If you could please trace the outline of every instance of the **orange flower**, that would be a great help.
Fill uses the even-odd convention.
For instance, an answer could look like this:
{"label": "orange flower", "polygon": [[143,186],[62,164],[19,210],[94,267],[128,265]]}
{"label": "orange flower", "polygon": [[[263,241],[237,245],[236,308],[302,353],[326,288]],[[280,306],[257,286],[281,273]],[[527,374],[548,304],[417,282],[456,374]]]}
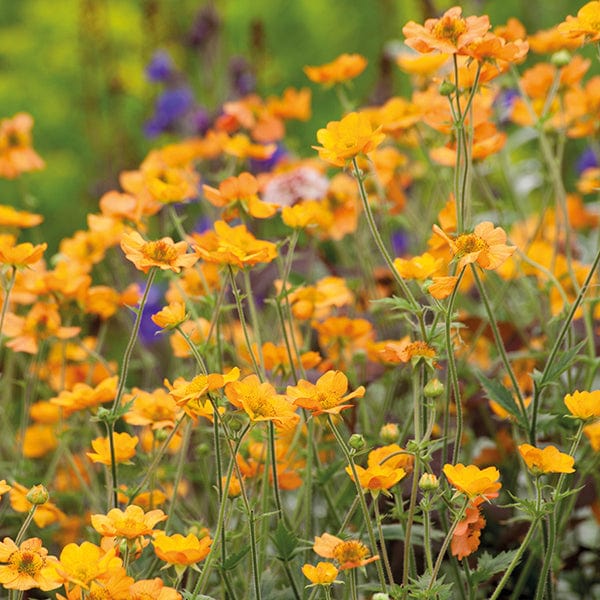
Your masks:
{"label": "orange flower", "polygon": [[79,545],[72,543],[66,545],[63,549],[60,555],[60,566],[57,570],[64,579],[78,586],[88,589],[90,583],[94,580],[106,575],[110,571],[122,567],[122,560],[116,556],[116,550],[113,548],[105,552],[99,547],[87,541]]}
{"label": "orange flower", "polygon": [[[113,438],[115,458],[116,463],[128,462],[136,454],[135,447],[140,439],[136,436],[132,436],[125,432],[121,433],[113,433]],[[106,436],[94,439],[91,443],[92,447],[95,452],[86,452],[86,454],[93,462],[108,465],[112,464],[109,440]]]}
{"label": "orange flower", "polygon": [[20,591],[36,588],[47,591],[59,588],[63,584],[56,571],[57,561],[56,557],[48,555],[47,549],[43,547],[41,539],[37,538],[31,538],[22,542],[18,547],[11,538],[6,537],[0,544],[0,563],[5,563],[0,566],[0,583],[5,589],[22,590]]}
{"label": "orange flower", "polygon": [[374,338],[373,326],[370,322],[363,318],[353,319],[346,317],[330,317],[321,323],[312,323],[318,334],[319,346],[326,352],[328,357],[342,368],[346,364],[352,362],[360,351],[366,351],[368,345]]}
{"label": "orange flower", "polygon": [[11,489],[11,486],[6,483],[6,480],[2,479],[4,480],[0,480],[0,498]]}
{"label": "orange flower", "polygon": [[217,221],[214,225],[214,231],[209,231],[203,234],[193,234],[192,239],[194,249],[199,257],[208,262],[220,264],[228,264],[242,268],[260,263],[271,263],[277,255],[276,245],[270,242],[256,239],[243,225],[231,227],[224,221]]}
{"label": "orange flower", "polygon": [[408,473],[413,472],[414,456],[404,450],[398,445],[393,443],[375,449],[369,452],[368,459],[368,467],[381,466],[388,466],[395,469],[401,468]]}
{"label": "orange flower", "polygon": [[42,215],[26,212],[28,211],[17,211],[14,207],[6,205],[0,205],[0,226],[8,227],[27,228],[35,226],[43,222],[44,219]]}
{"label": "orange flower", "polygon": [[151,320],[159,327],[164,330],[169,330],[177,328],[181,324],[188,319],[189,315],[186,311],[185,304],[180,302],[175,302],[166,306],[158,312],[151,316]]}
{"label": "orange flower", "polygon": [[473,233],[459,235],[454,240],[448,237],[444,231],[437,225],[433,225],[433,230],[436,234],[447,242],[458,261],[458,268],[462,270],[467,264],[476,263],[482,268],[489,270],[495,269],[514,253],[517,247],[505,245],[507,235],[502,228],[495,228],[493,223],[485,221],[476,226]]}
{"label": "orange flower", "polygon": [[310,580],[312,585],[322,585],[326,586],[334,583],[339,572],[339,571],[334,564],[327,562],[320,562],[315,566],[308,564],[303,565],[302,570],[303,574]]}
{"label": "orange flower", "polygon": [[338,569],[343,570],[360,567],[379,559],[379,556],[370,556],[370,550],[361,542],[357,540],[349,540],[345,541],[328,533],[324,533],[323,536],[316,536],[313,549],[319,556],[335,560],[340,565]]}
{"label": "orange flower", "polygon": [[522,444],[517,447],[520,454],[530,471],[535,475],[539,475],[547,473],[571,473],[575,471],[573,467],[574,463],[574,458],[567,454],[561,452],[555,447],[551,445],[544,448],[540,449],[528,444]]}
{"label": "orange flower", "polygon": [[584,420],[594,419],[600,417],[600,390],[595,390],[590,392],[586,391],[576,391],[572,394],[565,395],[564,402],[571,414],[575,417]]}
{"label": "orange flower", "polygon": [[163,270],[171,270],[177,273],[183,268],[189,268],[197,262],[199,256],[187,253],[188,244],[184,240],[175,244],[169,236],[156,241],[147,241],[136,231],[122,235],[120,245],[127,258],[140,270],[147,273],[151,267],[157,267]]}
{"label": "orange flower", "polygon": [[462,7],[455,6],[446,11],[440,19],[427,19],[423,26],[411,21],[404,26],[402,31],[406,38],[404,43],[420,53],[426,53],[437,51],[448,54],[467,54],[466,47],[475,40],[485,35],[491,27],[488,16],[462,18]]}
{"label": "orange flower", "polygon": [[340,371],[328,371],[317,380],[315,385],[301,378],[296,386],[287,386],[287,397],[296,405],[311,410],[315,416],[325,413],[332,414],[338,414],[343,410],[354,406],[346,403],[351,399],[364,397],[365,389],[362,385],[353,392],[346,394],[348,387],[348,380],[345,374]]}
{"label": "orange flower", "polygon": [[281,216],[284,223],[289,227],[297,229],[305,229],[309,232],[314,229],[327,231],[335,222],[334,216],[329,209],[326,202],[315,200],[304,200],[292,206],[285,206],[282,210]]}
{"label": "orange flower", "polygon": [[578,49],[584,43],[585,39],[584,35],[579,36],[567,37],[561,34],[557,26],[547,30],[541,30],[527,37],[532,52],[542,54],[547,53],[552,54],[564,49],[572,51]]}
{"label": "orange flower", "polygon": [[0,120],[0,177],[9,179],[13,179],[24,173],[45,168],[45,163],[31,147],[31,130],[33,126],[33,119],[28,113],[18,113],[13,118]]}
{"label": "orange flower", "polygon": [[347,161],[355,157],[359,154],[368,154],[381,144],[385,138],[385,134],[381,132],[381,126],[373,131],[370,120],[365,114],[353,112],[347,115],[340,121],[330,121],[325,129],[319,129],[317,133],[317,139],[323,146],[313,146],[318,152],[321,159],[335,166],[344,167]]}
{"label": "orange flower", "polygon": [[395,258],[394,265],[399,274],[406,279],[414,279],[422,281],[430,277],[439,271],[444,261],[442,258],[436,258],[426,251],[424,254],[409,259]]}
{"label": "orange flower", "polygon": [[586,436],[590,442],[592,449],[596,452],[600,452],[600,420],[584,427],[583,431]]}
{"label": "orange flower", "polygon": [[442,277],[433,277],[432,282],[427,288],[427,293],[439,300],[444,299],[452,294],[458,280],[458,277],[454,276],[444,276]]}
{"label": "orange flower", "polygon": [[447,464],[443,466],[443,471],[451,485],[460,492],[465,494],[471,499],[480,497],[486,500],[494,498],[498,496],[498,491],[501,487],[501,483],[497,481],[500,476],[498,469],[491,467],[480,469],[474,465],[470,465],[466,466],[460,463],[456,465]]}
{"label": "orange flower", "polygon": [[266,382],[261,383],[258,377],[254,374],[246,377],[238,382],[229,383],[224,390],[229,401],[235,406],[244,410],[252,421],[271,421],[278,426],[287,427],[292,427],[296,425],[299,419],[294,405],[287,400],[285,396],[279,395],[271,384]]}
{"label": "orange flower", "polygon": [[224,209],[223,214],[224,220],[229,221],[237,217],[240,208],[246,213],[256,218],[262,219],[270,217],[277,212],[277,205],[261,201],[258,195],[258,182],[254,176],[247,172],[243,172],[238,177],[232,176],[219,183],[219,190],[207,185],[203,186],[204,197],[215,206]]}
{"label": "orange flower", "polygon": [[425,361],[431,364],[435,364],[436,353],[435,349],[430,346],[425,342],[421,341],[411,341],[408,337],[398,342],[387,342],[381,352],[381,356],[386,362],[396,363],[400,362],[405,363],[411,362],[415,364],[421,359],[425,359]]}
{"label": "orange flower", "polygon": [[481,515],[479,508],[475,506],[469,506],[466,510],[466,515],[458,524],[454,531],[451,542],[451,552],[453,556],[457,556],[460,561],[474,552],[478,549],[480,542],[481,531],[485,526],[486,522],[485,518]]}
{"label": "orange flower", "polygon": [[331,62],[320,66],[305,66],[303,70],[308,78],[315,83],[321,83],[331,85],[349,80],[355,78],[363,72],[367,65],[367,61],[362,55],[344,53]]}
{"label": "orange flower", "polygon": [[438,71],[449,59],[450,54],[434,54],[422,56],[416,54],[412,53],[401,53],[396,58],[396,63],[401,70],[409,74],[414,75],[427,76],[432,75]]}
{"label": "orange flower", "polygon": [[[339,277],[324,277],[316,282],[314,286],[301,287],[287,293],[292,308],[292,312],[295,318],[303,320],[313,318],[318,319],[322,319],[328,316],[331,312],[333,307],[342,307],[350,304],[354,301],[354,297],[352,293],[348,288],[345,280]],[[280,281],[275,281],[278,291],[282,285]]]}
{"label": "orange flower", "polygon": [[165,586],[162,580],[163,579],[157,578],[150,580],[141,580],[136,582],[130,586],[128,600],[181,600],[182,597],[180,593],[172,587]]}
{"label": "orange flower", "polygon": [[[376,497],[380,491],[386,494],[388,490],[404,478],[407,474],[403,468],[393,468],[384,464],[385,465],[374,465],[370,466],[366,469],[358,465],[355,466],[361,488],[368,490]],[[354,482],[352,470],[348,465],[345,470]]]}
{"label": "orange flower", "polygon": [[167,515],[160,509],[156,509],[145,513],[141,507],[134,505],[128,505],[124,512],[117,508],[110,510],[107,515],[97,514],[91,516],[91,523],[93,528],[103,536],[113,537],[114,536],[121,537],[132,540],[141,536],[153,535],[155,531],[153,528],[157,523],[167,519]]}
{"label": "orange flower", "polygon": [[52,426],[46,424],[36,423],[27,427],[23,439],[23,456],[30,458],[40,458],[55,449],[58,445],[58,440]]}
{"label": "orange flower", "polygon": [[585,36],[585,42],[595,42],[600,40],[600,0],[594,0],[584,5],[578,12],[576,17],[569,15],[564,22],[559,24],[557,29],[562,34],[569,38]]}
{"label": "orange flower", "polygon": [[176,379],[172,385],[165,379],[165,385],[170,389],[169,394],[174,398],[177,405],[181,406],[191,402],[196,402],[206,395],[210,392],[223,387],[227,384],[238,380],[240,373],[239,368],[235,367],[225,374],[217,374],[199,375],[195,377],[190,381],[180,378]]}
{"label": "orange flower", "polygon": [[76,383],[70,391],[64,390],[56,397],[50,399],[51,404],[61,407],[64,412],[64,416],[68,416],[77,411],[93,408],[110,401],[114,400],[117,388],[118,376],[106,377],[93,388],[86,384],[82,383]]}
{"label": "orange flower", "polygon": [[205,537],[199,538],[191,533],[185,537],[180,534],[176,534],[169,536],[161,532],[154,538],[153,543],[157,557],[171,565],[180,566],[188,566],[204,560],[209,553],[212,542],[211,538],[207,534]]}
{"label": "orange flower", "polygon": [[237,134],[223,142],[223,151],[227,154],[243,159],[247,158],[259,160],[267,160],[274,154],[277,148],[277,144],[255,144],[251,142],[247,135],[241,134]]}

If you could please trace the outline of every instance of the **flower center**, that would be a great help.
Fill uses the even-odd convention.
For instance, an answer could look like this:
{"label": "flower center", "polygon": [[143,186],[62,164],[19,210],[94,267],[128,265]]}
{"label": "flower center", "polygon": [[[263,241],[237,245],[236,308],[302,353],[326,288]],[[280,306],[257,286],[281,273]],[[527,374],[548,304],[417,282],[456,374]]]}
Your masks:
{"label": "flower center", "polygon": [[41,570],[44,565],[44,559],[37,553],[29,551],[16,551],[11,554],[8,561],[8,564],[19,573],[28,575],[34,577]]}
{"label": "flower center", "polygon": [[146,242],[141,248],[141,253],[147,258],[154,261],[169,264],[175,260],[178,255],[177,250],[162,240]]}
{"label": "flower center", "polygon": [[347,541],[336,545],[333,549],[334,558],[341,564],[349,563],[355,563],[360,564],[363,560],[369,556],[369,550],[365,545],[358,541],[352,540],[354,541]]}
{"label": "flower center", "polygon": [[338,396],[330,392],[324,391],[318,391],[316,398],[318,402],[323,409],[329,409],[338,405],[340,400]]}
{"label": "flower center", "polygon": [[476,234],[462,234],[454,242],[457,248],[457,252],[456,253],[459,257],[468,254],[475,252],[480,252],[488,248],[487,242]]}
{"label": "flower center", "polygon": [[452,41],[453,45],[457,43],[458,39],[467,29],[466,22],[462,19],[458,19],[450,17],[442,17],[433,29],[432,34],[438,39],[444,39]]}

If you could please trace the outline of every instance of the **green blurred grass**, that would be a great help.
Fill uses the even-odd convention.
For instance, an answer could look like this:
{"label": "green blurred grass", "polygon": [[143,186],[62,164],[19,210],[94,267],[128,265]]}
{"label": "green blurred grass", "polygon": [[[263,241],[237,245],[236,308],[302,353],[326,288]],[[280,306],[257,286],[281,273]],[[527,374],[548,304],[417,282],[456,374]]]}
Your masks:
{"label": "green blurred grass", "polygon": [[[151,116],[153,99],[160,89],[144,80],[143,68],[156,48],[167,48],[198,89],[199,96],[213,108],[226,84],[227,58],[235,54],[251,58],[258,66],[259,91],[264,95],[281,92],[288,85],[300,87],[309,84],[302,71],[303,65],[325,63],[343,52],[358,52],[369,58],[370,67],[355,83],[356,98],[366,102],[377,82],[379,58],[386,43],[402,40],[401,27],[409,19],[422,20],[427,3],[420,0],[224,0],[213,2],[222,17],[222,30],[214,59],[208,64],[182,45],[197,12],[205,3],[189,0],[26,0],[4,3],[0,15],[0,118],[24,110],[35,117],[34,138],[36,148],[47,162],[47,169],[16,182],[0,181],[0,202],[37,210],[47,217],[42,234],[54,251],[60,239],[85,226],[85,213],[95,211],[101,192],[116,186],[119,170],[136,167],[151,147],[165,140],[148,141],[142,134],[143,121]],[[555,0],[551,2],[510,0],[460,2],[466,14],[489,13],[493,24],[504,23],[510,15],[519,17],[531,32],[559,23],[566,14],[574,14],[584,1]],[[313,87],[313,118],[309,123],[292,126],[297,148],[308,153],[316,129],[341,112],[334,93]],[[393,74],[395,90],[401,89],[401,73]],[[430,2],[440,11],[454,2]],[[262,32],[256,44],[256,30]]]}

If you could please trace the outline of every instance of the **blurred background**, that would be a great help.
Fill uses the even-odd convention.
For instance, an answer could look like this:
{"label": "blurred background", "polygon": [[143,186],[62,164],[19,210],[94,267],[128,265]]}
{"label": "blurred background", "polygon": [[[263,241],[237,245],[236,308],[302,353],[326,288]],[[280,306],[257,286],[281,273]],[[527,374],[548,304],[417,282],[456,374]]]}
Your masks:
{"label": "blurred background", "polygon": [[[85,226],[85,214],[96,210],[98,200],[105,191],[116,188],[120,170],[136,168],[151,148],[205,130],[223,102],[256,91],[259,95],[279,94],[288,86],[313,88],[313,118],[307,123],[292,123],[290,146],[301,155],[311,155],[316,130],[341,114],[335,92],[310,84],[301,67],[329,62],[343,52],[364,54],[370,65],[354,84],[353,95],[363,103],[376,103],[402,91],[406,83],[392,58],[402,44],[402,27],[410,18],[420,22],[458,3],[441,0],[145,0],[22,0],[3,2],[0,14],[0,119],[24,110],[34,116],[34,146],[47,163],[46,170],[11,181],[0,180],[0,202],[42,213],[47,218],[41,233],[54,253],[60,239]],[[511,15],[520,19],[529,33],[553,26],[585,4],[585,0],[499,0],[473,1],[459,2],[465,14],[489,14],[493,26],[505,23]]]}

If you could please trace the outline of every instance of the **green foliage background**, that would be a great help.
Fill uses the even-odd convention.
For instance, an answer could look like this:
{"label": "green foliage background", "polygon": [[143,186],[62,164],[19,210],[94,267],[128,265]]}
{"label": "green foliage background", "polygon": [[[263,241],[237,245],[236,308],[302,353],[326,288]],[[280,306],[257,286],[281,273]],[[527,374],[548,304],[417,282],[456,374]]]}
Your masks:
{"label": "green foliage background", "polygon": [[[212,3],[222,18],[219,39],[210,57],[200,56],[184,44],[196,14],[207,2],[192,0],[5,0],[0,11],[0,119],[25,110],[35,117],[34,146],[47,162],[47,169],[16,182],[0,181],[0,203],[33,209],[45,215],[43,237],[55,251],[60,239],[85,226],[85,213],[95,210],[101,193],[116,186],[119,170],[136,167],[150,148],[168,139],[148,140],[141,134],[144,121],[149,118],[159,87],[144,80],[144,68],[156,48],[166,48],[191,80],[199,98],[214,110],[226,97],[228,60],[231,55],[244,55],[256,68],[260,94],[279,93],[287,86],[310,86],[301,69],[305,64],[322,64],[345,52],[359,52],[368,58],[371,66],[356,82],[356,96],[367,102],[378,81],[378,67],[383,50],[390,44],[402,42],[401,26],[410,19],[420,21],[456,3],[438,0],[217,0]],[[523,2],[519,0],[458,2],[466,14],[489,14],[493,25],[504,23],[511,15],[520,18],[530,32],[552,26],[578,10],[586,1],[562,0]],[[333,92],[313,88],[313,120],[293,129],[296,149],[308,154],[316,129],[339,116],[339,106]],[[392,84],[395,93],[402,89],[402,74],[394,68]]]}

